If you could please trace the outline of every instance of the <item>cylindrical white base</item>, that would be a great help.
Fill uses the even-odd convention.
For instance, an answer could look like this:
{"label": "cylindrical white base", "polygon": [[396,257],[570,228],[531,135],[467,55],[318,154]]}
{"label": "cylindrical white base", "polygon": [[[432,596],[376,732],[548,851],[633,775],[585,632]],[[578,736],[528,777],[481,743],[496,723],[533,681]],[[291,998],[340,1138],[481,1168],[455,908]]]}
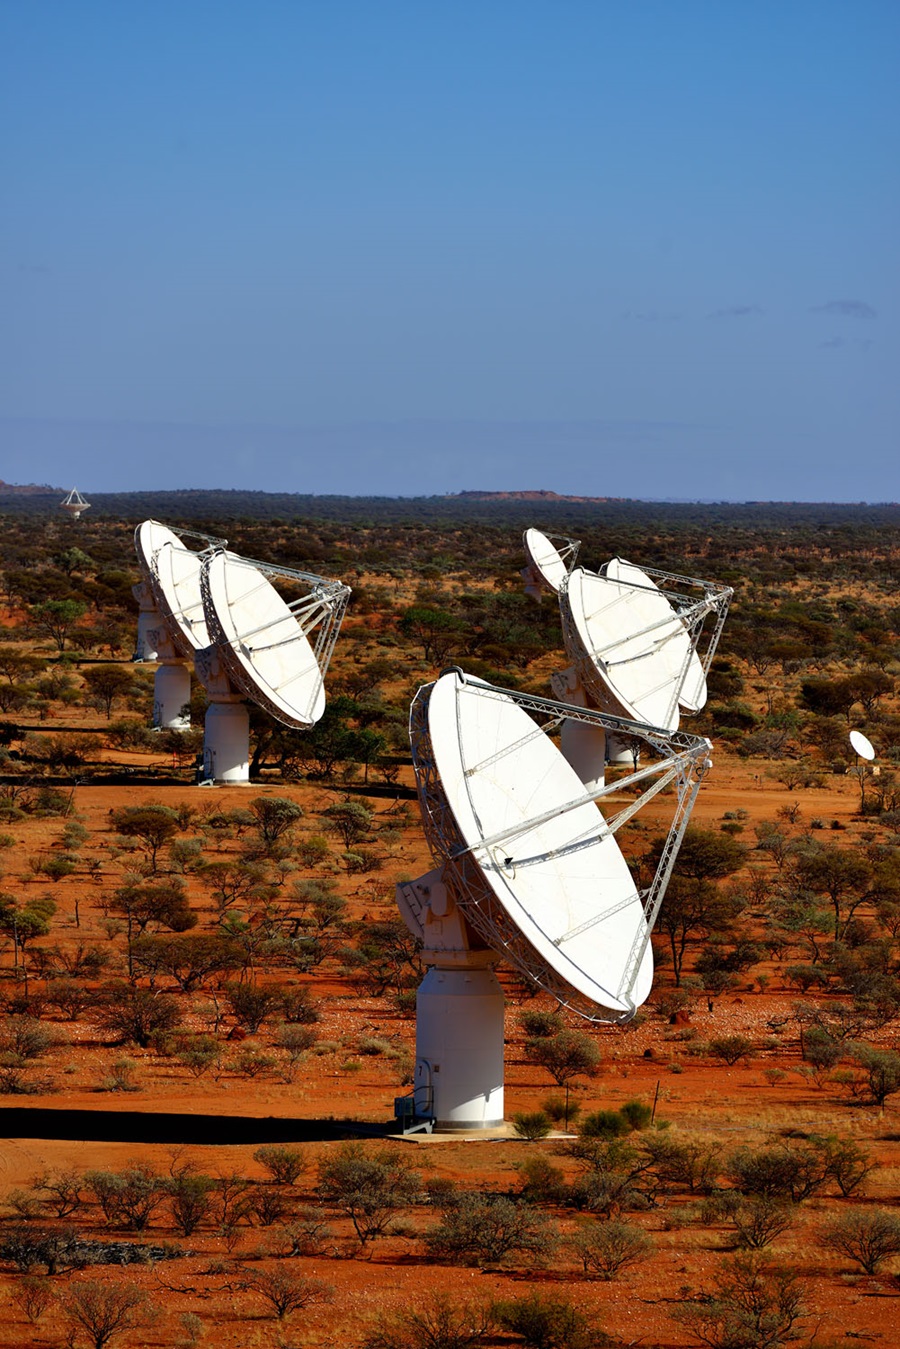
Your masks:
{"label": "cylindrical white base", "polygon": [[186,665],[180,662],[159,665],[154,680],[154,702],[153,725],[161,729],[185,730],[190,727],[190,715],[182,710],[190,703],[191,691],[190,672]]}
{"label": "cylindrical white base", "polygon": [[436,1129],[467,1130],[496,1127],[503,1122],[504,1040],[504,997],[498,981],[490,968],[458,969],[430,968],[419,988],[417,998],[416,1059],[414,1095],[417,1115],[434,1117]]}
{"label": "cylindrical white base", "polygon": [[156,660],[159,654],[155,642],[151,637],[160,626],[160,618],[157,610],[147,610],[141,609],[138,615],[137,637],[134,660],[140,662],[144,661],[151,662]]}
{"label": "cylindrical white base", "polygon": [[210,703],[206,711],[203,756],[205,777],[223,785],[243,784],[249,782],[249,715],[246,705],[242,701]]}
{"label": "cylindrical white base", "polygon": [[606,733],[602,727],[584,722],[565,720],[561,729],[561,750],[565,759],[575,771],[587,789],[592,791],[604,785],[606,754]]}

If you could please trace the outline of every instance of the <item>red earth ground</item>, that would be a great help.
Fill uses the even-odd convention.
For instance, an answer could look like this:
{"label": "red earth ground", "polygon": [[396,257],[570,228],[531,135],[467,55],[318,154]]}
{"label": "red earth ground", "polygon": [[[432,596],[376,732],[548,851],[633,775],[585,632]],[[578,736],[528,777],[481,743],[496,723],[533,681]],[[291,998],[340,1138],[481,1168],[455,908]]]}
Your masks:
{"label": "red earth ground", "polygon": [[[518,1296],[535,1287],[566,1293],[627,1345],[680,1347],[699,1341],[670,1315],[690,1289],[709,1289],[734,1236],[699,1217],[696,1197],[674,1192],[647,1212],[629,1215],[655,1242],[651,1257],[609,1283],[586,1280],[564,1246],[545,1268],[474,1269],[429,1264],[417,1234],[436,1220],[434,1208],[413,1207],[404,1216],[407,1229],[360,1252],[347,1219],[328,1214],[333,1233],[319,1255],[278,1261],[276,1229],[246,1226],[233,1253],[214,1229],[203,1228],[181,1244],[193,1254],[152,1266],[95,1269],[56,1277],[58,1289],[94,1277],[144,1287],[156,1309],[153,1317],[112,1344],[165,1347],[186,1342],[182,1312],[201,1317],[204,1344],[246,1346],[359,1345],[384,1313],[409,1308],[438,1291],[459,1302]],[[798,1037],[789,1018],[798,993],[785,986],[783,966],[768,962],[708,1008],[704,997],[676,1027],[650,1010],[634,1028],[592,1028],[603,1056],[601,1072],[577,1093],[582,1109],[614,1108],[631,1099],[657,1103],[657,1120],[727,1151],[744,1142],[759,1143],[786,1130],[854,1136],[879,1161],[863,1199],[814,1198],[803,1205],[796,1222],[770,1249],[775,1259],[801,1273],[806,1307],[803,1342],[826,1345],[900,1344],[896,1300],[900,1289],[889,1262],[878,1277],[854,1272],[849,1260],[819,1246],[815,1237],[825,1218],[856,1203],[896,1208],[900,1133],[895,1107],[862,1108],[801,1074]],[[187,1162],[212,1175],[236,1172],[263,1180],[254,1142],[235,1144],[217,1133],[214,1116],[297,1120],[308,1165],[297,1186],[298,1203],[315,1204],[316,1163],[342,1145],[314,1121],[387,1124],[401,1086],[396,1057],[368,1057],[355,1050],[361,1035],[378,1036],[410,1054],[415,1026],[383,1000],[361,996],[332,970],[303,977],[321,1001],[320,1037],[334,1049],[308,1058],[291,1083],[271,1072],[252,1080],[228,1070],[194,1079],[179,1065],[148,1050],[129,1049],[137,1092],[100,1091],[104,1075],[123,1050],[107,1045],[89,1016],[57,1026],[66,1040],[47,1061],[54,1088],[44,1094],[3,1098],[2,1109],[33,1110],[41,1127],[32,1134],[20,1123],[0,1151],[0,1196],[7,1198],[42,1171],[68,1167],[113,1169],[141,1159],[163,1172]],[[746,810],[745,837],[752,840],[752,826],[799,801],[802,825],[817,816],[846,826],[842,842],[863,833],[855,782],[835,779],[824,790],[788,792],[723,754],[701,791],[694,819],[715,828],[726,811]],[[571,1172],[558,1139],[529,1143],[511,1137],[461,1138],[416,1137],[391,1143],[427,1178],[448,1177],[467,1189],[516,1190],[518,1165],[528,1156],[542,1155]],[[330,1299],[279,1324],[228,1269],[235,1258],[247,1268],[285,1265],[323,1280],[334,1289]],[[92,835],[86,851],[104,856],[111,807],[148,800],[206,808],[211,792],[189,785],[115,788],[89,785],[76,788],[75,808]],[[117,859],[110,859],[97,886],[80,871],[51,888],[59,909],[50,941],[107,943],[98,899],[119,878]],[[375,876],[341,880],[356,915],[393,916],[392,881],[430,867],[414,808],[385,868]],[[525,1060],[514,1006],[509,1008],[506,1072],[506,1114],[536,1109],[552,1087],[548,1077]],[[30,1324],[12,1293],[16,1280],[7,1269],[0,1346],[56,1346],[66,1342],[62,1313],[54,1304],[37,1325]],[[190,1117],[207,1117],[208,1141],[183,1144],[120,1141],[117,1113],[183,1115],[185,1138],[194,1138]],[[61,831],[59,819],[30,819],[12,829],[18,840],[3,887],[16,871],[22,895],[52,887],[27,877],[26,858],[46,854]],[[692,1050],[693,1045],[730,1032],[749,1036],[755,1047],[752,1058],[730,1068]],[[94,1111],[97,1142],[58,1141],[46,1112]],[[335,795],[320,786],[278,784],[266,790],[298,800],[309,821]],[[78,1222],[93,1235],[108,1235],[95,1208]],[[549,1210],[564,1235],[576,1226],[571,1210]],[[173,1239],[163,1219],[138,1241]],[[153,756],[115,754],[116,761],[144,768]],[[75,893],[81,893],[81,928],[73,926]],[[668,990],[672,982],[663,966],[656,991]],[[894,1026],[880,1034],[879,1043],[894,1046]],[[215,794],[237,802],[238,791]]]}

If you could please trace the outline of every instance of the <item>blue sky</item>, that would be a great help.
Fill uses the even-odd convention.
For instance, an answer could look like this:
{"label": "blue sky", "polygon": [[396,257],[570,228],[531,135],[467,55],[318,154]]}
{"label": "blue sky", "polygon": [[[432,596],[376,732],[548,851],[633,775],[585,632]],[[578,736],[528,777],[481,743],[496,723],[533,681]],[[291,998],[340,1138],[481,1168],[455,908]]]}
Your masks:
{"label": "blue sky", "polygon": [[458,0],[456,4],[280,0],[4,0],[0,27],[0,479],[106,490],[200,486],[398,495],[535,487],[581,495],[737,499],[897,500],[899,485],[900,6],[893,0],[554,0]]}

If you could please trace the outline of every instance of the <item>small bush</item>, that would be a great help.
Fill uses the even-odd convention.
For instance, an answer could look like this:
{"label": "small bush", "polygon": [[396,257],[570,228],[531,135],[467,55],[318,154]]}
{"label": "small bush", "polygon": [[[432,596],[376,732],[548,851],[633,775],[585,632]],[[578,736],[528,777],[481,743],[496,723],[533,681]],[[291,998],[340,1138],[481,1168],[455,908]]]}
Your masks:
{"label": "small bush", "polygon": [[123,1057],[115,1060],[110,1067],[107,1073],[101,1080],[99,1090],[103,1091],[133,1093],[141,1090],[140,1084],[135,1081],[136,1064],[131,1060]]}
{"label": "small bush", "polygon": [[402,1310],[379,1322],[378,1327],[363,1343],[363,1349],[473,1349],[484,1342],[484,1337],[491,1328],[492,1318],[489,1309],[469,1305],[441,1294],[435,1294],[423,1305]]}
{"label": "small bush", "polygon": [[567,1188],[565,1175],[561,1168],[554,1166],[546,1155],[531,1155],[517,1167],[521,1180],[521,1194],[525,1199],[535,1202],[560,1202],[564,1200]]}
{"label": "small bush", "polygon": [[253,1154],[255,1160],[268,1171],[273,1181],[280,1184],[291,1185],[295,1183],[306,1167],[306,1156],[300,1148],[281,1145],[262,1145]]}
{"label": "small bush", "polygon": [[772,1265],[762,1253],[752,1252],[725,1260],[717,1273],[714,1290],[695,1298],[682,1301],[671,1315],[689,1328],[702,1343],[714,1349],[780,1349],[787,1343],[798,1338],[797,1323],[805,1314],[799,1278],[792,1271]]}
{"label": "small bush", "polygon": [[571,1240],[570,1245],[581,1262],[585,1274],[592,1275],[608,1280],[615,1278],[624,1268],[647,1258],[653,1249],[653,1243],[640,1227],[626,1222],[612,1219],[605,1221],[590,1221],[582,1223]]}
{"label": "small bush", "polygon": [[623,1136],[631,1132],[632,1128],[630,1121],[622,1111],[602,1110],[594,1112],[583,1117],[580,1127],[580,1135],[585,1138],[594,1138],[611,1139]]}
{"label": "small bush", "polygon": [[566,1295],[540,1292],[535,1291],[521,1298],[494,1302],[491,1307],[492,1316],[502,1328],[520,1337],[527,1349],[599,1349],[612,1343],[597,1327],[594,1313],[588,1316],[574,1305]]}
{"label": "small bush", "polygon": [[517,1136],[528,1141],[536,1141],[547,1137],[551,1131],[552,1125],[548,1116],[542,1111],[534,1112],[520,1112],[512,1115],[512,1122]]}
{"label": "small bush", "polygon": [[54,1299],[49,1279],[44,1276],[25,1275],[12,1289],[11,1298],[22,1310],[30,1322],[36,1324],[47,1310]]}
{"label": "small bush", "polygon": [[527,1037],[532,1038],[545,1038],[553,1036],[562,1029],[562,1023],[558,1011],[551,1012],[542,1010],[524,1010],[519,1013],[518,1020]]}
{"label": "small bush", "polygon": [[580,1104],[570,1099],[567,1107],[565,1096],[550,1094],[541,1103],[541,1110],[549,1117],[552,1122],[558,1126],[562,1124],[566,1126],[574,1124],[581,1112]]}
{"label": "small bush", "polygon": [[357,1052],[364,1055],[375,1057],[388,1053],[391,1049],[390,1041],[380,1037],[370,1036],[365,1036],[360,1038],[357,1045]]}
{"label": "small bush", "polygon": [[757,1250],[764,1249],[786,1231],[794,1222],[795,1206],[788,1202],[763,1195],[740,1199],[732,1208],[730,1218],[738,1234],[739,1244],[744,1248]]}
{"label": "small bush", "polygon": [[514,1256],[527,1256],[531,1264],[539,1263],[553,1252],[557,1243],[556,1227],[541,1213],[522,1203],[516,1203],[504,1197],[469,1192],[444,1212],[440,1223],[425,1233],[426,1248],[432,1258],[481,1267],[502,1264]]}
{"label": "small bush", "polygon": [[653,1114],[652,1107],[636,1099],[628,1100],[621,1108],[619,1112],[627,1121],[633,1131],[642,1131],[648,1128],[651,1122]]}
{"label": "small bush", "polygon": [[744,1036],[735,1034],[712,1039],[709,1043],[709,1052],[712,1056],[720,1059],[730,1066],[749,1056],[753,1049],[753,1042]]}

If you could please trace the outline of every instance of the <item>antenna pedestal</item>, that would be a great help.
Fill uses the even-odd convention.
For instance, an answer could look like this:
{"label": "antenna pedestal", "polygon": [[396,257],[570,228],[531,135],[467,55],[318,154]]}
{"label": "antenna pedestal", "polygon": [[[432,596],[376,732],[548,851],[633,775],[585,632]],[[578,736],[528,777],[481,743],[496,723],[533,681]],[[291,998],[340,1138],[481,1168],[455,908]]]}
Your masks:
{"label": "antenna pedestal", "polygon": [[209,700],[204,725],[203,778],[221,785],[246,785],[249,781],[249,714],[246,703],[230,682],[215,646],[208,646],[195,654],[195,668],[206,690]]}
{"label": "antenna pedestal", "polygon": [[237,694],[228,698],[221,698],[210,703],[206,711],[204,731],[203,768],[204,778],[221,785],[243,785],[249,783],[249,713],[246,705]]}
{"label": "antenna pedestal", "polygon": [[[578,775],[589,792],[604,786],[607,752],[607,734],[601,726],[567,719],[562,724],[560,746],[563,756]],[[560,701],[580,707],[589,706],[586,694],[575,667],[571,666],[551,676],[551,684],[554,696]]]}
{"label": "antenna pedestal", "polygon": [[493,970],[496,954],[478,943],[447,887],[440,867],[415,880],[397,886],[398,905],[411,931],[424,941],[423,959],[429,968],[417,992],[416,1059],[413,1099],[416,1117],[433,1120],[433,1127],[443,1131],[466,1131],[499,1127],[503,1120],[504,1040],[504,995]]}
{"label": "antenna pedestal", "polygon": [[155,630],[161,626],[162,621],[148,584],[144,581],[132,587],[132,592],[139,605],[137,636],[135,651],[132,658],[134,662],[153,661],[159,659],[155,638]]}
{"label": "antenna pedestal", "polygon": [[182,661],[174,660],[165,660],[158,667],[154,681],[154,704],[153,725],[160,729],[185,730],[190,728],[190,713],[185,714],[184,709],[190,703],[191,693],[190,671]]}
{"label": "antenna pedestal", "polygon": [[538,604],[542,603],[544,593],[539,574],[533,564],[521,569],[520,574],[525,582],[524,593]]}
{"label": "antenna pedestal", "polygon": [[434,1128],[443,1131],[467,1131],[500,1127],[503,1121],[504,1033],[504,994],[490,964],[496,957],[490,952],[469,952],[470,962],[449,968],[436,965],[429,969],[417,993],[416,1058],[414,1096],[416,1115],[434,1118]]}

